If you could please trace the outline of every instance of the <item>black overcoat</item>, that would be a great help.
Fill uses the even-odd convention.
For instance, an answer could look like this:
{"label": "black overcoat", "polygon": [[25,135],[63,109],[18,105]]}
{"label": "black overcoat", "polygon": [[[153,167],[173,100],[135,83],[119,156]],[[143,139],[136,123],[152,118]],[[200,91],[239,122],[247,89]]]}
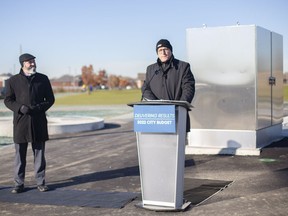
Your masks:
{"label": "black overcoat", "polygon": [[[13,76],[7,80],[6,87],[6,93],[4,101],[5,105],[11,110],[13,111],[13,138],[15,143],[37,142],[41,142],[45,141],[49,139],[48,132],[48,128],[46,115],[46,111],[54,104],[55,100],[52,88],[49,80],[47,76],[41,73],[37,73],[29,77],[25,76],[23,71],[21,69],[20,73]],[[40,109],[34,112],[27,114],[22,114],[19,110],[22,105],[25,105],[31,108],[36,105],[40,105]]]}
{"label": "black overcoat", "polygon": [[193,75],[191,71],[189,63],[175,59],[174,60],[173,55],[171,62],[167,68],[163,70],[158,58],[157,63],[148,66],[146,72],[146,79],[143,85],[142,90],[143,97],[152,100],[161,100],[159,99],[168,100],[177,100],[186,101],[191,103],[195,93],[195,80]]}
{"label": "black overcoat", "polygon": [[[146,72],[146,78],[144,83],[142,87],[142,97],[151,100],[175,100],[186,101],[191,104],[195,93],[195,81],[194,77],[190,68],[190,64],[186,62],[175,59],[173,54],[168,65],[163,70],[162,64],[158,58],[157,62],[153,64],[148,66]],[[187,121],[186,130],[190,132],[190,122],[189,115],[187,115]]]}

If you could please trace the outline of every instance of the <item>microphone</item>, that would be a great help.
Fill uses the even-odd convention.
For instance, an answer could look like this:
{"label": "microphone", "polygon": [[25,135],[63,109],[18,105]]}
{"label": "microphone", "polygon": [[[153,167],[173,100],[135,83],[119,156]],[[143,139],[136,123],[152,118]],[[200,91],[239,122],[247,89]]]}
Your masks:
{"label": "microphone", "polygon": [[146,91],[148,86],[150,86],[150,83],[156,74],[157,75],[159,73],[159,69],[157,69],[147,83],[147,85],[145,81],[144,80],[145,87],[142,92],[141,98],[141,102],[143,100],[145,91]]}

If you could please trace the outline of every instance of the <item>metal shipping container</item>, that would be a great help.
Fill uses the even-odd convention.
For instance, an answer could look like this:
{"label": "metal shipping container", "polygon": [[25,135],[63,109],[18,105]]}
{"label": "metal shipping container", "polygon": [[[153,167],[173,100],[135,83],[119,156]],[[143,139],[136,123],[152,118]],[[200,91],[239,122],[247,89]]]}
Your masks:
{"label": "metal shipping container", "polygon": [[259,149],[269,144],[273,141],[281,137],[283,114],[283,40],[282,36],[261,27],[253,25],[238,26],[233,26],[197,28],[189,28],[186,32],[188,60],[191,66],[196,82],[196,92],[193,104],[195,107],[190,114],[191,120],[191,131],[189,135],[189,139],[188,152],[194,153],[252,154],[259,154]]}

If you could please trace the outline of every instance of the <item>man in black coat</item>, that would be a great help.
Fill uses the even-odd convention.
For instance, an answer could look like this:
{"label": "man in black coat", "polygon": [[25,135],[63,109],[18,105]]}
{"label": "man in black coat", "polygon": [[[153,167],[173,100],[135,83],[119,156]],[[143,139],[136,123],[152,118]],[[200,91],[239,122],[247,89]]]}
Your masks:
{"label": "man in black coat", "polygon": [[[162,39],[157,42],[156,46],[156,50],[158,57],[157,62],[153,64],[148,66],[146,72],[146,78],[142,87],[142,94],[143,100],[174,100],[185,101],[191,103],[195,93],[195,80],[193,75],[191,71],[189,63],[175,59],[173,55],[173,50],[172,46],[169,41],[165,39]],[[187,122],[186,132],[190,131],[190,121],[188,117]]]}
{"label": "man in black coat", "polygon": [[7,82],[4,103],[9,109],[13,111],[13,138],[15,145],[15,156],[14,177],[15,187],[12,191],[12,193],[20,193],[24,191],[25,170],[26,166],[26,159],[28,143],[31,142],[34,158],[34,166],[35,178],[38,190],[44,192],[48,190],[48,188],[45,184],[45,172],[46,168],[45,151],[45,143],[49,138],[47,124],[46,112],[54,103],[55,99],[49,79],[46,75],[36,72],[36,66],[35,57],[30,54],[27,53],[20,55],[19,60],[22,68],[19,73],[11,77]]}

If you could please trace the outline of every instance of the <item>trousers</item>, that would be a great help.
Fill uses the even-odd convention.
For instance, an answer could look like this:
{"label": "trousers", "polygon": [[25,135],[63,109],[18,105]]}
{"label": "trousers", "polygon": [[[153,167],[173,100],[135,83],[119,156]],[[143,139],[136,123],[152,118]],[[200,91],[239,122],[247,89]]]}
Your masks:
{"label": "trousers", "polygon": [[[34,160],[34,173],[36,182],[38,186],[41,185],[45,185],[45,171],[46,167],[45,152],[45,142],[33,142],[31,143],[33,152]],[[15,186],[19,186],[24,185],[25,178],[26,162],[28,143],[21,143],[19,144],[15,143],[15,157],[14,174],[14,178]]]}

